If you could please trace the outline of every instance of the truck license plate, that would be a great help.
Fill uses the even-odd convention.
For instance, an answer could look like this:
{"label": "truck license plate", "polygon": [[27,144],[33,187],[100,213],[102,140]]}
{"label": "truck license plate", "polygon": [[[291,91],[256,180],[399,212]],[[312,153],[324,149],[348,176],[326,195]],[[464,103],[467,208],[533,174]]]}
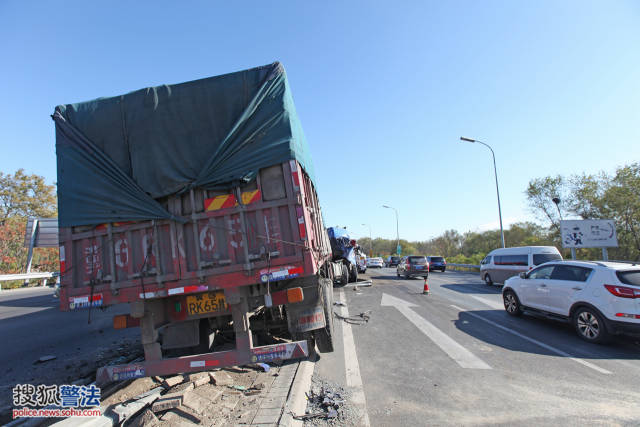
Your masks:
{"label": "truck license plate", "polygon": [[227,311],[227,306],[223,292],[209,292],[191,296],[187,296],[187,310],[189,315],[195,315],[223,311]]}

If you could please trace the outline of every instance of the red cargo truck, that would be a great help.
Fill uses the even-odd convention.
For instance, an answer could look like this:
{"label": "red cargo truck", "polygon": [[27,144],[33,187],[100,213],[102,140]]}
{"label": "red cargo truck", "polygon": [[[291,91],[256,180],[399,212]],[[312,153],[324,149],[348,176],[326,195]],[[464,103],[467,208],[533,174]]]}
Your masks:
{"label": "red cargo truck", "polygon": [[[131,314],[114,318],[115,328],[139,327],[146,360],[140,363],[99,368],[98,382],[203,370],[211,368],[304,357],[317,346],[320,352],[333,352],[332,290],[335,265],[331,261],[331,250],[313,180],[312,166],[281,64],[273,65],[178,85],[144,89],[122,96],[57,107],[55,112],[58,173],[62,310],[94,309],[129,302]],[[289,331],[292,340],[272,340],[283,331]]]}

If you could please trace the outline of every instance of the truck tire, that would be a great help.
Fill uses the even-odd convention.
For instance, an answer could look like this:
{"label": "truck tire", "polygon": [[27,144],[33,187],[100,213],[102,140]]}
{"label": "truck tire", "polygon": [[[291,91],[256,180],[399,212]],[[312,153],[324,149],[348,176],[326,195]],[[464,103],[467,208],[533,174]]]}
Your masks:
{"label": "truck tire", "polygon": [[334,351],[333,339],[334,331],[333,304],[333,288],[330,280],[324,279],[320,279],[321,294],[323,299],[323,303],[326,325],[324,329],[316,330],[314,334],[316,345],[320,353],[328,353]]}
{"label": "truck tire", "polygon": [[352,264],[351,264],[349,268],[350,272],[349,277],[349,282],[357,282],[358,275],[358,271],[356,266]]}
{"label": "truck tire", "polygon": [[339,284],[343,286],[347,284],[349,281],[349,270],[347,266],[343,263],[341,265],[341,274],[339,278]]}

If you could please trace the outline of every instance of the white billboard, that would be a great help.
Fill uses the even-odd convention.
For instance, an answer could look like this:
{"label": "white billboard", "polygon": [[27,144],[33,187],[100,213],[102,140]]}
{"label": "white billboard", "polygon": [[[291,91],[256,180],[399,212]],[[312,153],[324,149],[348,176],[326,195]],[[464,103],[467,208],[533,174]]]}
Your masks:
{"label": "white billboard", "polygon": [[561,223],[561,230],[562,246],[565,248],[589,248],[612,247],[617,247],[618,245],[615,225],[613,220],[563,220]]}

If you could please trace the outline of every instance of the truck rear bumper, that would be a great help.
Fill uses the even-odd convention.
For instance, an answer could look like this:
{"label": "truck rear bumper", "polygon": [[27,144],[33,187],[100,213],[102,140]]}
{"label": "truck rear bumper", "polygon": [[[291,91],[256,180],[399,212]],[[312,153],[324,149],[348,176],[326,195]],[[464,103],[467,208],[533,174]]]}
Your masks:
{"label": "truck rear bumper", "polygon": [[151,361],[141,362],[122,365],[107,366],[99,368],[96,375],[96,384],[104,384],[109,382],[149,376],[196,372],[222,367],[243,365],[251,363],[303,358],[308,357],[309,351],[307,340],[251,348],[248,352],[235,350],[210,353]]}

